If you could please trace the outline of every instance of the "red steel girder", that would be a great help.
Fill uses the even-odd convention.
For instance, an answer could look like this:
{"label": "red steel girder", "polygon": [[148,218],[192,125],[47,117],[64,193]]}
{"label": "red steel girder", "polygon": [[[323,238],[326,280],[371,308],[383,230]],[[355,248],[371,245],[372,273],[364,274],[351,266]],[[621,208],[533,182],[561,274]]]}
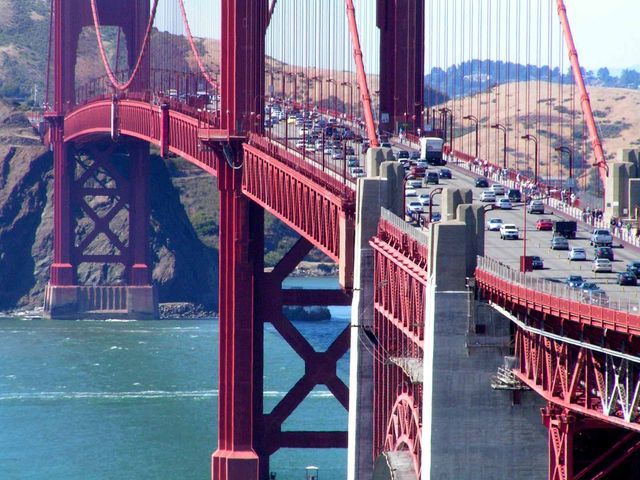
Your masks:
{"label": "red steel girder", "polygon": [[559,297],[518,284],[481,269],[477,269],[475,274],[476,282],[483,295],[501,305],[508,304],[516,305],[555,317],[603,329],[610,329],[624,334],[640,335],[640,316],[623,311]]}
{"label": "red steel girder", "polygon": [[428,275],[426,269],[428,255],[425,247],[420,245],[386,221],[380,221],[377,235],[369,241],[374,251],[374,323],[372,332],[363,332],[360,339],[374,353],[374,417],[373,460],[385,452],[404,450],[410,453],[416,474],[419,479],[421,464],[420,430],[422,403],[422,385],[414,382],[407,372],[391,361],[395,357],[421,360],[423,356],[423,341],[426,310]]}

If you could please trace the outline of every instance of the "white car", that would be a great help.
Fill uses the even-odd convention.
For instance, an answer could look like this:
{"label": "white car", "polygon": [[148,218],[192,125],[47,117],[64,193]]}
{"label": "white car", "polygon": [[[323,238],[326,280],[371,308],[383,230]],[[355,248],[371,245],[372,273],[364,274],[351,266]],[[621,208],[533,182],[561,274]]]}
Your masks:
{"label": "white car", "polygon": [[519,231],[516,225],[512,224],[503,224],[500,228],[500,236],[502,240],[511,239],[517,240],[519,237]]}
{"label": "white car", "polygon": [[405,197],[417,197],[417,191],[414,189],[409,188],[405,190]]}
{"label": "white car", "polygon": [[483,190],[480,195],[480,201],[483,202],[494,202],[496,201],[496,197],[495,193],[491,190]]}
{"label": "white car", "polygon": [[595,229],[592,234],[590,242],[591,245],[611,245],[613,241],[612,233],[607,229]]}
{"label": "white car", "polygon": [[511,210],[513,207],[511,202],[508,198],[504,197],[503,197],[496,200],[495,205],[498,208],[505,210]]}
{"label": "white car", "polygon": [[491,190],[496,194],[494,195],[504,195],[506,191],[504,186],[500,184],[494,184],[491,186]]}
{"label": "white car", "polygon": [[410,201],[407,207],[407,213],[410,214],[420,213],[424,213],[423,206],[419,201]]}
{"label": "white car", "polygon": [[422,180],[420,179],[413,179],[407,181],[407,186],[411,188],[421,188],[422,186]]}
{"label": "white car", "polygon": [[502,219],[498,218],[491,218],[487,223],[487,229],[490,231],[499,231],[501,227],[504,223]]}
{"label": "white car", "polygon": [[585,249],[581,247],[572,247],[568,254],[568,259],[571,261],[583,261],[587,259],[587,255]]}
{"label": "white car", "polygon": [[598,258],[593,260],[592,267],[592,272],[611,273],[612,271],[612,265],[611,261],[605,258]]}
{"label": "white car", "polygon": [[353,169],[352,167],[351,173],[352,177],[357,178],[364,177],[367,175],[362,167],[354,167]]}

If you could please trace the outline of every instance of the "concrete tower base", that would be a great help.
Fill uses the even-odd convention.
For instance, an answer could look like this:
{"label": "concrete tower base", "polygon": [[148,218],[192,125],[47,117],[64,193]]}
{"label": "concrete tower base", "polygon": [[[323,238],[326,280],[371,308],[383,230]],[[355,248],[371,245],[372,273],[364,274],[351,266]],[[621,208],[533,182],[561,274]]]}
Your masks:
{"label": "concrete tower base", "polygon": [[157,293],[154,285],[136,286],[58,286],[47,284],[45,291],[44,309],[46,318],[57,319],[107,318],[122,319],[159,319]]}

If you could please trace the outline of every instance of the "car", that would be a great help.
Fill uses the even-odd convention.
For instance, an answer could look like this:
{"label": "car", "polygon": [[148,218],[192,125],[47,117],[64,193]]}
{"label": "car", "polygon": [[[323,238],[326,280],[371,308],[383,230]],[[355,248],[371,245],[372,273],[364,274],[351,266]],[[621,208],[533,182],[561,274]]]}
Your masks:
{"label": "car", "polygon": [[332,158],[335,160],[342,160],[345,158],[343,152],[341,151],[336,151],[334,148],[334,153],[332,154]]}
{"label": "car", "polygon": [[540,231],[549,231],[553,229],[553,222],[552,220],[547,218],[543,218],[536,221],[536,229]]}
{"label": "car", "polygon": [[441,213],[439,212],[433,212],[431,217],[431,221],[432,223],[439,222],[441,219]]}
{"label": "car", "polygon": [[428,172],[426,175],[424,182],[425,184],[429,184],[431,183],[435,184],[439,184],[439,178],[437,173],[435,172]]}
{"label": "car", "polygon": [[512,205],[511,201],[507,198],[505,197],[501,197],[503,198],[498,198],[495,203],[495,207],[499,208],[503,210],[510,210],[512,209]]}
{"label": "car", "polygon": [[397,152],[396,158],[399,159],[409,159],[410,157],[409,152],[405,150],[401,150]]}
{"label": "car", "polygon": [[500,237],[504,240],[509,239],[513,239],[517,240],[519,237],[519,231],[515,224],[503,224],[500,228]]}
{"label": "car", "polygon": [[349,156],[351,157],[347,157],[347,166],[350,167],[360,167],[358,158],[354,156]]}
{"label": "car", "polygon": [[532,265],[531,263],[531,265],[533,269],[542,269],[544,268],[544,264],[542,258],[539,256],[531,256]]}
{"label": "car", "polygon": [[497,195],[504,195],[505,193],[505,188],[503,185],[499,184],[494,184],[491,186],[491,190]]}
{"label": "car", "polygon": [[367,175],[362,167],[354,167],[351,171],[351,173],[352,177],[357,178],[364,177]]}
{"label": "car", "polygon": [[631,261],[626,265],[626,270],[631,272],[635,274],[637,276],[635,277],[640,277],[640,261]]}
{"label": "car", "polygon": [[509,189],[507,192],[507,197],[513,202],[521,202],[522,200],[522,195],[519,189]]}
{"label": "car", "polygon": [[420,152],[418,151],[411,151],[410,154],[409,158],[412,160],[419,160],[420,158]]}
{"label": "car", "polygon": [[614,256],[613,249],[610,247],[600,246],[602,247],[596,247],[594,251],[595,257],[596,258],[605,258],[611,261],[614,261]]}
{"label": "car", "polygon": [[564,283],[569,287],[572,288],[581,288],[581,286],[585,283],[583,277],[579,275],[571,275],[566,278]]}
{"label": "car", "polygon": [[480,188],[488,188],[489,184],[487,178],[481,177],[480,178],[476,178],[475,183],[475,187]]}
{"label": "car", "polygon": [[582,261],[587,259],[586,251],[584,248],[580,247],[575,247],[571,248],[568,254],[568,259],[571,261]]}
{"label": "car", "polygon": [[480,195],[480,201],[483,202],[494,202],[496,201],[496,197],[495,193],[491,190],[483,190]]}
{"label": "car", "polygon": [[624,271],[626,272],[622,272],[618,273],[617,280],[618,285],[635,286],[637,285],[637,278],[635,274],[629,271]]}
{"label": "car", "polygon": [[424,212],[422,203],[418,201],[411,201],[407,206],[407,213],[410,217],[413,214],[423,213]]}
{"label": "car", "polygon": [[502,219],[498,218],[491,218],[487,223],[487,229],[490,231],[499,231],[504,222],[503,221]]}
{"label": "car", "polygon": [[584,282],[579,286],[580,290],[586,293],[598,292],[602,292],[602,290],[596,283],[590,282]]}
{"label": "car", "polygon": [[590,243],[591,245],[600,246],[611,246],[613,241],[613,237],[611,233],[608,229],[594,229],[591,236]]}
{"label": "car", "polygon": [[426,169],[424,167],[420,167],[416,165],[411,165],[409,168],[411,175],[417,178],[424,178],[426,173]]}
{"label": "car", "polygon": [[605,258],[597,258],[593,260],[592,267],[592,271],[595,273],[612,273],[612,264],[610,260]]}
{"label": "car", "polygon": [[543,214],[545,213],[545,209],[544,202],[541,200],[532,200],[527,207],[527,212],[531,214]]}
{"label": "car", "polygon": [[422,180],[418,179],[409,179],[411,180],[407,180],[407,186],[411,188],[421,188],[422,186]]}
{"label": "car", "polygon": [[405,190],[405,197],[417,197],[417,191],[414,189],[409,188]]}
{"label": "car", "polygon": [[387,142],[382,142],[380,145],[381,148],[392,148],[391,143]]}
{"label": "car", "polygon": [[439,177],[443,179],[451,179],[452,177],[452,175],[451,170],[450,170],[446,168],[441,168],[438,173],[439,173]]}
{"label": "car", "polygon": [[550,249],[555,250],[569,250],[569,245],[568,241],[565,237],[559,236],[554,236],[551,240]]}
{"label": "car", "polygon": [[431,195],[427,193],[423,193],[418,196],[418,198],[419,200],[423,206],[429,206],[431,201]]}

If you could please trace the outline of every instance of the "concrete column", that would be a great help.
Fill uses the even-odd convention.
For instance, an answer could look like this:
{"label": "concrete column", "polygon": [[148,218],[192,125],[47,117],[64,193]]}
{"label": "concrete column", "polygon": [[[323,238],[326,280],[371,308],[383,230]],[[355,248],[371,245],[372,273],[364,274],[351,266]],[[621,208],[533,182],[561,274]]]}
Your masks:
{"label": "concrete column", "polygon": [[360,412],[373,412],[373,359],[368,349],[362,343],[367,341],[363,329],[373,327],[373,297],[374,253],[368,242],[375,235],[380,215],[380,207],[385,206],[382,200],[387,198],[387,182],[378,178],[360,178],[357,185],[355,248],[354,289],[352,307],[352,321],[350,355],[350,382],[348,444],[348,467],[347,476],[348,480],[370,480],[373,473],[373,443],[373,423],[369,415]]}
{"label": "concrete column", "polygon": [[473,194],[471,189],[458,189],[444,188],[441,197],[441,221],[445,222],[449,220],[454,220],[456,216],[458,205],[465,204],[471,204],[472,202]]}
{"label": "concrete column", "polygon": [[368,177],[376,177],[380,176],[380,167],[383,162],[395,162],[392,149],[388,148],[383,148],[375,147],[373,148],[369,148],[365,156],[365,164]]}
{"label": "concrete column", "polygon": [[[431,279],[427,288],[424,348],[422,443],[422,480],[439,479],[546,478],[546,431],[538,420],[539,409],[545,404],[532,392],[523,392],[520,405],[513,406],[511,392],[492,390],[491,378],[509,353],[509,321],[496,314],[476,322],[475,314],[487,314],[487,308],[477,309],[470,303],[475,301],[465,284],[465,277],[475,265],[475,253],[481,253],[484,246],[474,238],[476,233],[483,234],[484,212],[481,205],[458,205],[456,219],[431,226],[430,265]],[[475,323],[488,324],[487,334],[476,342],[472,342]],[[451,192],[454,199],[464,195]],[[474,266],[469,263],[470,256],[474,261]]]}

